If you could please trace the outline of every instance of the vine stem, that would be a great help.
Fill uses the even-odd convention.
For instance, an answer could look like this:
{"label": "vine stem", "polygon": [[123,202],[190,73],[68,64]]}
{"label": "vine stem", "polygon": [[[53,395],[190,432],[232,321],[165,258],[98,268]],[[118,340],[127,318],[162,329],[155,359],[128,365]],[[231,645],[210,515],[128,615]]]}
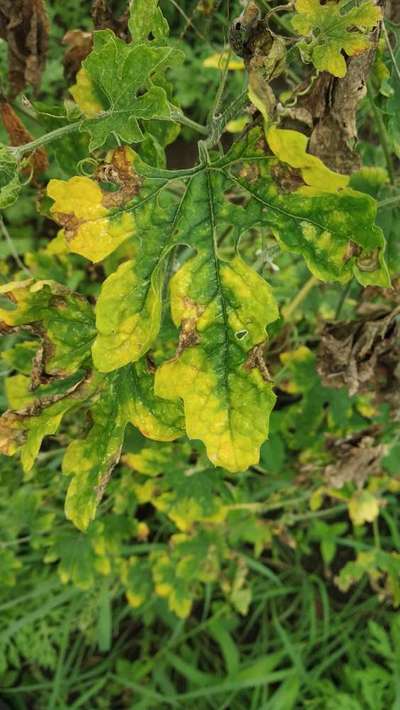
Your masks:
{"label": "vine stem", "polygon": [[26,267],[21,259],[15,246],[11,236],[4,222],[2,217],[0,215],[0,231],[3,235],[9,247],[11,254],[19,268],[30,278],[33,276],[30,270]]}
{"label": "vine stem", "polygon": [[26,153],[33,151],[42,146],[58,139],[70,133],[78,131],[82,125],[84,121],[79,121],[53,130],[48,133],[25,144],[15,147],[9,147],[9,150],[14,154],[17,159]]}
{"label": "vine stem", "polygon": [[395,175],[387,132],[380,112],[374,100],[371,81],[367,81],[368,98],[374,118],[376,127],[381,143],[384,154],[390,181],[393,185],[395,182]]}
{"label": "vine stem", "polygon": [[319,282],[319,281],[315,276],[311,276],[305,283],[296,296],[288,305],[282,308],[282,315],[285,320],[289,320],[291,316],[298,307],[304,300],[308,294]]}
{"label": "vine stem", "polygon": [[[78,131],[82,128],[84,121],[77,121],[77,122],[62,126],[29,142],[19,146],[10,146],[9,149],[15,156],[18,159],[27,153],[33,151],[42,146],[64,137],[64,136]],[[189,118],[179,111],[171,112],[171,120],[187,126],[204,135],[208,135],[209,129],[205,126],[198,123]]]}

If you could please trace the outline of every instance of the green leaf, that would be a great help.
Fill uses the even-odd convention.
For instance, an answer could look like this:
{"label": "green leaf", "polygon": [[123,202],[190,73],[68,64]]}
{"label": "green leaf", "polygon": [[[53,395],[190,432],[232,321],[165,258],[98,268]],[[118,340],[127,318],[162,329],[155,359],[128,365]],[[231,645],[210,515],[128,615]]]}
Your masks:
{"label": "green leaf", "polygon": [[168,22],[164,17],[162,11],[158,6],[160,0],[135,0],[130,6],[130,14],[128,22],[129,30],[135,43],[147,42],[151,33],[154,40],[162,40],[168,36],[169,31]]}
{"label": "green leaf", "polygon": [[309,41],[301,46],[303,58],[310,58],[316,68],[320,71],[327,71],[338,77],[344,77],[347,70],[345,58],[342,53],[343,51],[349,56],[357,55],[367,50],[371,45],[371,41],[366,32],[372,30],[378,23],[382,16],[381,11],[371,0],[365,0],[357,6],[350,7],[348,0],[330,1],[322,6],[320,0],[296,0],[295,6],[297,13],[292,20],[292,26],[297,32],[305,37],[310,37]]}
{"label": "green leaf", "polygon": [[17,199],[21,189],[21,186],[18,174],[18,162],[8,148],[0,144],[0,209],[5,209],[14,203]]}
{"label": "green leaf", "polygon": [[110,135],[126,143],[143,141],[143,133],[138,122],[152,119],[171,120],[174,107],[170,104],[165,89],[153,82],[154,76],[181,61],[183,56],[181,52],[168,46],[156,47],[149,43],[127,45],[119,39],[109,30],[103,30],[95,33],[93,50],[84,62],[77,76],[77,82],[69,91],[87,118],[83,121],[82,130],[88,131],[91,137],[89,148],[92,151],[104,145]]}

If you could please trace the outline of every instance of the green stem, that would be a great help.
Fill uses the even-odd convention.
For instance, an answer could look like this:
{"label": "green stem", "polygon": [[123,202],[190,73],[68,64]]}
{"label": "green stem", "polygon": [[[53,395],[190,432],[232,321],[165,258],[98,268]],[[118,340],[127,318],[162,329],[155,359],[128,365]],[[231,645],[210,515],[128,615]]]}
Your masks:
{"label": "green stem", "polygon": [[336,309],[335,316],[335,320],[338,320],[341,314],[342,308],[347,297],[350,291],[352,284],[352,279],[350,279],[350,280],[346,285],[346,286],[341,292]]}
{"label": "green stem", "polygon": [[208,135],[208,128],[194,121],[186,116],[182,112],[176,111],[178,112],[173,112],[171,116],[172,120],[177,122],[190,128],[204,135]]}
{"label": "green stem", "polygon": [[70,133],[78,131],[82,125],[83,121],[80,121],[75,123],[69,124],[56,129],[28,143],[15,147],[10,147],[10,149],[15,155],[17,159],[18,159],[27,152],[31,152],[44,145],[54,141]]}
{"label": "green stem", "polygon": [[[27,153],[35,150],[40,147],[76,131],[80,130],[83,125],[83,121],[77,121],[77,122],[66,125],[56,129],[25,144],[9,148],[18,159]],[[182,113],[177,111],[172,113],[171,118],[172,120],[187,126],[204,135],[208,135],[208,128],[199,124],[187,117]]]}
{"label": "green stem", "polygon": [[399,194],[389,198],[385,199],[378,202],[378,209],[384,209],[400,202],[400,194]]}
{"label": "green stem", "polygon": [[297,308],[304,300],[312,288],[318,284],[318,280],[315,276],[311,276],[306,282],[300,290],[294,299],[286,306],[282,307],[282,315],[285,321],[289,320],[293,313]]}
{"label": "green stem", "polygon": [[371,108],[374,118],[376,127],[381,143],[385,158],[387,168],[390,180],[393,185],[395,181],[395,175],[388,137],[385,125],[380,112],[374,100],[373,93],[373,89],[371,81],[367,81],[368,97]]}

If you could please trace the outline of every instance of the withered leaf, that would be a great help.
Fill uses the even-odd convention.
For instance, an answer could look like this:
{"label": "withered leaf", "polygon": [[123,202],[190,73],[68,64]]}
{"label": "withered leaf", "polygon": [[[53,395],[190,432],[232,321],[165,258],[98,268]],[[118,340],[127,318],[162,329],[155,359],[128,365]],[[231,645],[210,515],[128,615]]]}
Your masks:
{"label": "withered leaf", "polygon": [[317,370],[326,386],[336,388],[346,386],[350,395],[373,389],[380,392],[390,390],[398,379],[396,368],[399,362],[400,348],[399,328],[396,318],[400,312],[400,305],[393,310],[378,306],[374,314],[352,321],[345,322],[341,321],[326,323],[322,331],[317,361]]}
{"label": "withered leaf", "polygon": [[8,42],[8,73],[10,86],[9,91],[10,96],[14,97],[29,84],[36,88],[39,86],[46,59],[48,43],[48,34],[49,28],[45,5],[43,0],[2,0],[0,7],[0,37]]}
{"label": "withered leaf", "polygon": [[348,437],[329,440],[326,446],[336,461],[326,467],[324,473],[327,484],[335,488],[340,488],[347,483],[354,483],[358,488],[362,487],[369,477],[380,472],[380,462],[386,451],[384,444],[376,444],[373,434],[376,434],[376,428],[371,427]]}

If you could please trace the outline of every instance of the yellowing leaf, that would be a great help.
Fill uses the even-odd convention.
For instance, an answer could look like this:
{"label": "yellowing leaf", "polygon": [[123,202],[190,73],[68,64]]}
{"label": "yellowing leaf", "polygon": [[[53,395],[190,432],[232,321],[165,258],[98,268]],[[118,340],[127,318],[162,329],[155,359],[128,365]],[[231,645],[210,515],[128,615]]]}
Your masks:
{"label": "yellowing leaf", "polygon": [[215,265],[202,254],[185,263],[171,281],[172,314],[175,324],[182,327],[181,344],[175,359],[161,366],[156,375],[156,392],[161,396],[173,399],[180,397],[184,400],[186,428],[189,438],[204,440],[208,456],[213,463],[233,472],[243,470],[258,461],[260,445],[268,435],[268,415],[273,406],[275,398],[262,361],[261,349],[266,336],[266,326],[277,318],[278,311],[269,286],[238,257],[227,263],[221,263],[213,291],[201,293],[201,284],[210,282]]}
{"label": "yellowing leaf", "polygon": [[135,232],[134,218],[130,213],[126,212],[111,211],[104,206],[104,193],[96,182],[90,178],[77,176],[65,181],[53,179],[48,183],[47,194],[55,201],[50,211],[54,217],[64,228],[62,232],[70,251],[77,253],[95,262],[103,259],[110,254],[124,241]]}
{"label": "yellowing leaf", "polygon": [[374,28],[382,17],[381,10],[370,0],[365,0],[358,6],[350,7],[347,0],[329,1],[322,6],[320,0],[296,0],[295,6],[297,13],[292,20],[293,27],[300,34],[311,39],[301,47],[305,58],[309,57],[319,71],[327,71],[338,77],[344,77],[347,70],[346,63],[342,51],[351,56],[362,53],[370,47],[371,41],[365,33]]}
{"label": "yellowing leaf", "polygon": [[266,135],[269,147],[279,160],[286,163],[295,168],[300,169],[304,182],[308,185],[322,191],[331,192],[335,192],[346,187],[349,182],[349,177],[335,172],[326,167],[322,161],[317,157],[307,153],[308,138],[300,132],[292,130],[280,129],[275,126],[271,126],[267,131]]}
{"label": "yellowing leaf", "polygon": [[227,65],[227,69],[231,71],[239,71],[244,70],[244,64],[243,60],[236,57],[231,57],[226,65],[227,60],[230,53],[228,52],[222,52],[211,55],[203,60],[202,64],[204,68],[224,69]]}
{"label": "yellowing leaf", "polygon": [[371,523],[379,516],[379,500],[367,490],[355,492],[349,502],[348,507],[350,518],[355,525],[362,525],[367,522]]}
{"label": "yellowing leaf", "polygon": [[76,82],[69,90],[75,101],[86,117],[91,118],[95,116],[102,110],[102,104],[97,99],[95,95],[93,85],[89,75],[83,67],[78,72],[76,76]]}

